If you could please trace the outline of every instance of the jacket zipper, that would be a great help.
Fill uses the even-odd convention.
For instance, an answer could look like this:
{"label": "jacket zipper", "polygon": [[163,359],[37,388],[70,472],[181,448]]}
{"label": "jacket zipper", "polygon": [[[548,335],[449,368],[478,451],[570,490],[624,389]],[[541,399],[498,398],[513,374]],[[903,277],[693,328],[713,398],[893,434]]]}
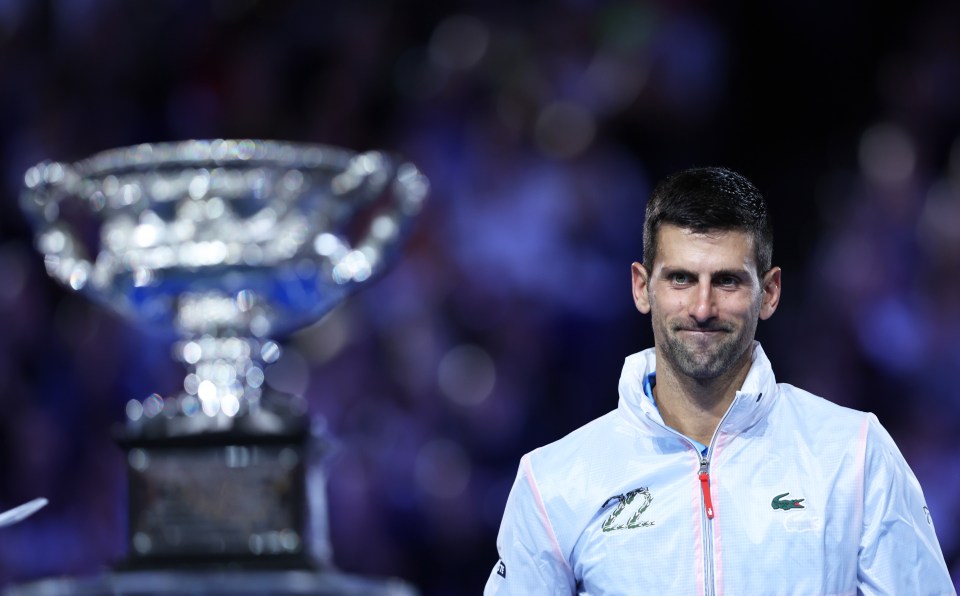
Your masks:
{"label": "jacket zipper", "polygon": [[[706,516],[701,516],[701,526],[703,541],[704,594],[710,596],[715,593],[714,578],[714,552],[712,520],[714,516],[709,476],[709,457],[701,456],[700,460],[699,477],[703,501],[703,510]],[[712,444],[707,453],[712,453]]]}
{"label": "jacket zipper", "polygon": [[709,474],[710,458],[714,455],[716,439],[728,415],[734,408],[737,402],[736,395],[727,410],[719,422],[712,437],[706,455],[700,454],[700,466],[698,472],[698,477],[701,487],[704,514],[701,518],[702,533],[704,544],[703,550],[704,560],[704,595],[709,596],[715,595],[714,574],[714,544],[713,527],[714,511],[710,486],[710,478]]}
{"label": "jacket zipper", "polygon": [[701,487],[702,501],[701,532],[703,540],[704,594],[710,596],[715,595],[714,576],[714,543],[712,522],[714,515],[709,475],[710,457],[714,452],[716,439],[725,420],[736,404],[737,400],[735,396],[728,409],[718,424],[707,451],[707,456],[702,455],[694,443],[687,437],[674,429],[656,421],[647,413],[648,417],[656,424],[687,441],[699,455],[698,479]]}

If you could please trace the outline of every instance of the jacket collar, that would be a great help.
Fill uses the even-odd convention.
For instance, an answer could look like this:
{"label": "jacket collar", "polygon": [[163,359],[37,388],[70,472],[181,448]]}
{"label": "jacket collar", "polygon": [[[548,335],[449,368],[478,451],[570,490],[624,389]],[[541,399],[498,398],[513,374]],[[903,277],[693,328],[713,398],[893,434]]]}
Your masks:
{"label": "jacket collar", "polygon": [[[735,434],[751,427],[769,412],[777,392],[777,384],[771,365],[759,343],[755,341],[752,364],[742,387],[736,394],[731,404],[719,430],[726,434]],[[628,356],[625,361],[619,384],[619,411],[629,420],[640,426],[662,430],[665,425],[658,409],[651,399],[646,396],[643,390],[644,379],[652,372],[656,370],[655,348],[649,348],[641,352]]]}

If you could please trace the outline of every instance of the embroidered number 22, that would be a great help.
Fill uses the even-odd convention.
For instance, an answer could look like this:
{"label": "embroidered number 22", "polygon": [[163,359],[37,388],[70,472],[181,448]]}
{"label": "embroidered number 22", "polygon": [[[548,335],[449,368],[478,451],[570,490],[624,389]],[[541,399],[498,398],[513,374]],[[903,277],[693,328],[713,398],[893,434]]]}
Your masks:
{"label": "embroidered number 22", "polygon": [[[654,525],[654,521],[640,521],[639,519],[649,506],[652,500],[652,496],[646,487],[641,487],[630,491],[622,495],[617,495],[608,499],[603,505],[601,509],[606,507],[613,500],[617,500],[618,504],[605,521],[601,527],[604,532],[642,527],[648,527]],[[617,521],[626,510],[634,512],[625,523],[617,523]]]}

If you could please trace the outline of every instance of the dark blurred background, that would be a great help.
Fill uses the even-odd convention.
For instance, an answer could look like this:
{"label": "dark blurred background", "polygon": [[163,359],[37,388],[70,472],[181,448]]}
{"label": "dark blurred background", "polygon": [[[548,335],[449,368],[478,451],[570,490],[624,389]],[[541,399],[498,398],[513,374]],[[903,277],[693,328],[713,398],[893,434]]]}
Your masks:
{"label": "dark blurred background", "polygon": [[399,151],[419,165],[432,181],[432,196],[397,267],[315,325],[284,339],[284,355],[267,373],[272,387],[303,394],[340,443],[330,462],[329,502],[335,561],[350,573],[400,576],[430,595],[478,593],[497,558],[494,538],[520,455],[614,408],[623,357],[652,344],[648,321],[632,308],[628,265],[641,257],[642,207],[653,183],[671,171],[697,165],[726,165],[755,180],[774,210],[777,238],[774,259],[785,270],[782,308],[758,332],[779,378],[851,407],[873,411],[890,431],[922,483],[951,572],[960,579],[960,224],[960,5],[953,1],[890,2],[512,1],[104,0],[0,0],[0,510],[43,495],[51,504],[26,522],[0,530],[0,584],[53,575],[96,573],[124,554],[125,490],[122,454],[109,437],[128,399],[179,392],[183,372],[169,357],[171,346],[49,281],[17,203],[24,170],[42,159],[73,161],[114,146],[189,138],[272,138]]}

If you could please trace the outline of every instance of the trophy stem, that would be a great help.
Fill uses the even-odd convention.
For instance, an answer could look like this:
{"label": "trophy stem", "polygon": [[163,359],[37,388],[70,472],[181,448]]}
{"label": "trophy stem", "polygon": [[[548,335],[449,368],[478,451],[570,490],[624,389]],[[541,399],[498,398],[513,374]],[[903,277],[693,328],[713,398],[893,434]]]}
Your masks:
{"label": "trophy stem", "polygon": [[271,341],[262,342],[254,339],[233,337],[207,336],[182,342],[175,347],[176,357],[186,364],[188,372],[184,380],[184,393],[180,400],[180,410],[186,416],[203,415],[209,418],[234,418],[244,409],[254,415],[259,409],[264,379],[264,354],[273,361],[279,353],[277,345]]}

